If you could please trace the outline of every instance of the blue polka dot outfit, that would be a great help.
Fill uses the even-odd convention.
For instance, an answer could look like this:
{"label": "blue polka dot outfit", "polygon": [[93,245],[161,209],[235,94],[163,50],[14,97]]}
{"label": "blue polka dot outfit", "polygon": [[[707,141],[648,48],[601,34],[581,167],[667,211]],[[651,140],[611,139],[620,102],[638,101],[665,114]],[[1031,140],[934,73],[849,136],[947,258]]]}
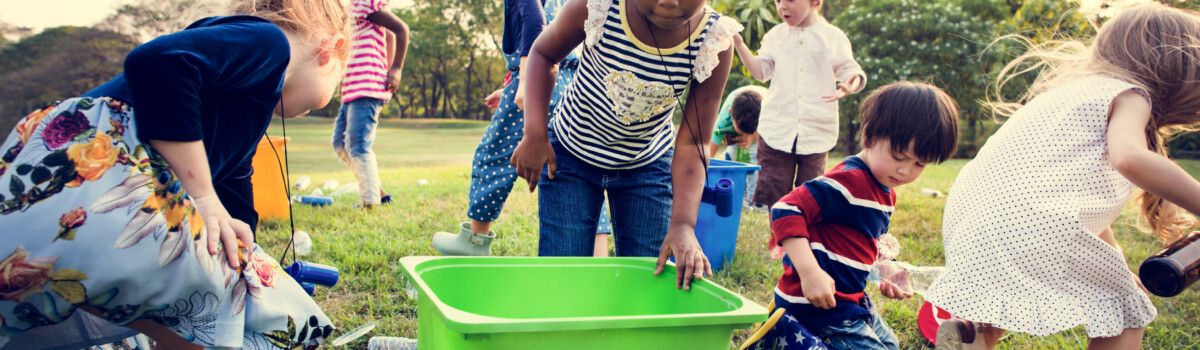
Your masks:
{"label": "blue polka dot outfit", "polygon": [[[517,109],[514,99],[520,76],[519,67],[520,53],[505,54],[507,66],[511,72],[511,82],[504,87],[498,107],[473,157],[468,213],[469,218],[484,222],[492,222],[497,219],[517,178],[514,167],[510,164],[512,154],[523,137],[523,111]],[[579,64],[577,52],[572,52],[559,65],[559,70],[551,97],[549,110],[553,111],[572,82]],[[545,15],[546,23],[550,23],[559,9],[565,4],[566,0],[550,0],[545,2]],[[603,223],[608,221],[607,209],[602,213],[601,224],[597,232],[612,232],[611,223],[605,231]]]}
{"label": "blue polka dot outfit", "polygon": [[953,314],[971,321],[988,323],[1007,330],[1043,336],[1084,325],[1089,337],[1113,337],[1125,329],[1145,327],[1158,313],[1145,293],[1138,286],[1121,253],[1098,237],[1119,215],[1135,186],[1114,169],[1108,158],[1107,141],[1108,113],[1115,96],[1130,90],[1146,95],[1143,89],[1110,77],[1092,76],[1071,81],[1037,96],[1014,114],[959,173],[949,195],[943,218],[943,241],[948,271],[931,286],[927,300]]}

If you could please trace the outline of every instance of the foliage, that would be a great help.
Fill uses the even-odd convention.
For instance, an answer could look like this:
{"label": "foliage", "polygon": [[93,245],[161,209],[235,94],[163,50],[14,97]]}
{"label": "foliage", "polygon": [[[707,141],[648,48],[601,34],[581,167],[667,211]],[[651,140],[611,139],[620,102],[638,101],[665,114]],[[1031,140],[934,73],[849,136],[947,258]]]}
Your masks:
{"label": "foliage", "polygon": [[453,0],[446,1],[418,2],[408,8],[396,11],[397,15],[408,24],[412,32],[404,69],[405,73],[396,97],[398,109],[384,108],[384,115],[395,113],[402,117],[488,119],[492,114],[481,101],[494,90],[501,87],[505,72],[496,40],[502,29],[502,3],[494,0]]}
{"label": "foliage", "polygon": [[[1005,14],[999,3],[979,1],[952,1],[875,0],[855,2],[832,23],[846,33],[854,47],[854,56],[870,78],[864,93],[883,85],[902,80],[919,80],[931,83],[944,89],[958,104],[969,135],[960,146],[959,156],[972,156],[977,148],[970,130],[984,114],[979,101],[984,97],[990,63],[979,54],[991,39],[997,20]],[[848,154],[857,150],[858,124],[857,117],[859,94],[844,98],[841,103],[842,129],[840,149]]]}
{"label": "foliage", "polygon": [[131,38],[120,34],[83,27],[57,27],[0,48],[0,129],[6,134],[26,114],[49,103],[79,95],[105,82],[121,72],[124,56],[137,45]]}
{"label": "foliage", "polygon": [[119,33],[131,36],[140,42],[147,42],[159,36],[176,32],[183,29],[193,21],[210,16],[225,14],[227,10],[222,2],[215,0],[138,0],[133,3],[124,4],[117,8],[116,12],[96,25],[97,29]]}

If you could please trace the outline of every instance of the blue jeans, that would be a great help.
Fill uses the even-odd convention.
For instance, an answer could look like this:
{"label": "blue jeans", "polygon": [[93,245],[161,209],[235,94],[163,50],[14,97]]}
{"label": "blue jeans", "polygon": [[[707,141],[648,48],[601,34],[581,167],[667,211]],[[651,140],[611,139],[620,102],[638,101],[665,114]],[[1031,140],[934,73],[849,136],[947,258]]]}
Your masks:
{"label": "blue jeans", "polygon": [[848,319],[839,323],[822,328],[812,330],[813,334],[822,339],[828,348],[838,350],[862,350],[883,349],[894,350],[898,349],[898,338],[886,323],[878,314],[873,313],[867,316]]}
{"label": "blue jeans", "polygon": [[607,191],[617,256],[633,256],[654,257],[658,255],[669,225],[672,206],[672,185],[671,166],[673,150],[669,150],[659,158],[646,165],[634,169],[614,170],[596,167],[576,157],[564,148],[551,131],[548,136],[555,153],[557,168],[554,179],[548,177],[548,167],[544,167],[538,185],[539,215],[540,225],[539,256],[592,256],[597,225]]}
{"label": "blue jeans", "polygon": [[379,204],[381,188],[376,157],[372,147],[378,123],[378,115],[382,107],[388,101],[371,98],[360,98],[342,104],[335,122],[332,137],[332,144],[336,156],[354,172],[359,185],[359,196],[365,204]]}

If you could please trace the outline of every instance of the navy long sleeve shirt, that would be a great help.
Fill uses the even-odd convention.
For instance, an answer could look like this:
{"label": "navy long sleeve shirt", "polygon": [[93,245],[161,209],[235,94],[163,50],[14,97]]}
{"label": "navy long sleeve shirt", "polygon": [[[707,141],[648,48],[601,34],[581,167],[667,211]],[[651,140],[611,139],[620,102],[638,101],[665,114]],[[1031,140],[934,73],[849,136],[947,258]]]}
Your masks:
{"label": "navy long sleeve shirt", "polygon": [[[133,106],[133,119],[140,141],[159,140],[185,142],[202,140],[206,150],[213,183],[219,197],[233,216],[254,225],[258,219],[253,210],[252,193],[248,193],[250,176],[253,170],[250,163],[259,141],[265,133],[280,97],[285,73],[290,57],[290,47],[287,37],[277,26],[261,18],[250,16],[229,16],[200,19],[181,32],[163,36],[137,47],[126,56],[123,73],[82,96],[89,97],[107,96],[123,100]],[[240,216],[234,211],[250,211]]]}

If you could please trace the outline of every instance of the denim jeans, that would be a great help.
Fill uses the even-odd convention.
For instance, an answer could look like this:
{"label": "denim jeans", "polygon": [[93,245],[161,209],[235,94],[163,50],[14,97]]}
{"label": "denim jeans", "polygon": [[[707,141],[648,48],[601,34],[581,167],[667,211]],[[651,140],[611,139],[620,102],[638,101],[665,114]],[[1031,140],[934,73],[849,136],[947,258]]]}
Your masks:
{"label": "denim jeans", "polygon": [[617,256],[657,257],[669,225],[672,206],[672,185],[671,166],[673,149],[650,163],[634,169],[614,170],[597,167],[587,163],[568,152],[551,131],[548,136],[555,153],[557,168],[554,179],[548,177],[548,167],[544,167],[538,185],[539,215],[540,223],[539,256],[592,256],[597,225],[607,191]]}
{"label": "denim jeans", "polygon": [[812,330],[813,334],[822,339],[828,348],[838,350],[864,350],[883,349],[894,350],[898,349],[898,338],[882,318],[876,312],[866,316],[848,319],[839,323],[822,328]]}
{"label": "denim jeans", "polygon": [[381,182],[379,178],[376,156],[372,149],[378,123],[378,115],[382,106],[388,101],[372,98],[360,98],[342,104],[335,122],[332,138],[332,144],[336,157],[351,168],[359,184],[359,194],[362,201],[367,204],[380,204]]}

